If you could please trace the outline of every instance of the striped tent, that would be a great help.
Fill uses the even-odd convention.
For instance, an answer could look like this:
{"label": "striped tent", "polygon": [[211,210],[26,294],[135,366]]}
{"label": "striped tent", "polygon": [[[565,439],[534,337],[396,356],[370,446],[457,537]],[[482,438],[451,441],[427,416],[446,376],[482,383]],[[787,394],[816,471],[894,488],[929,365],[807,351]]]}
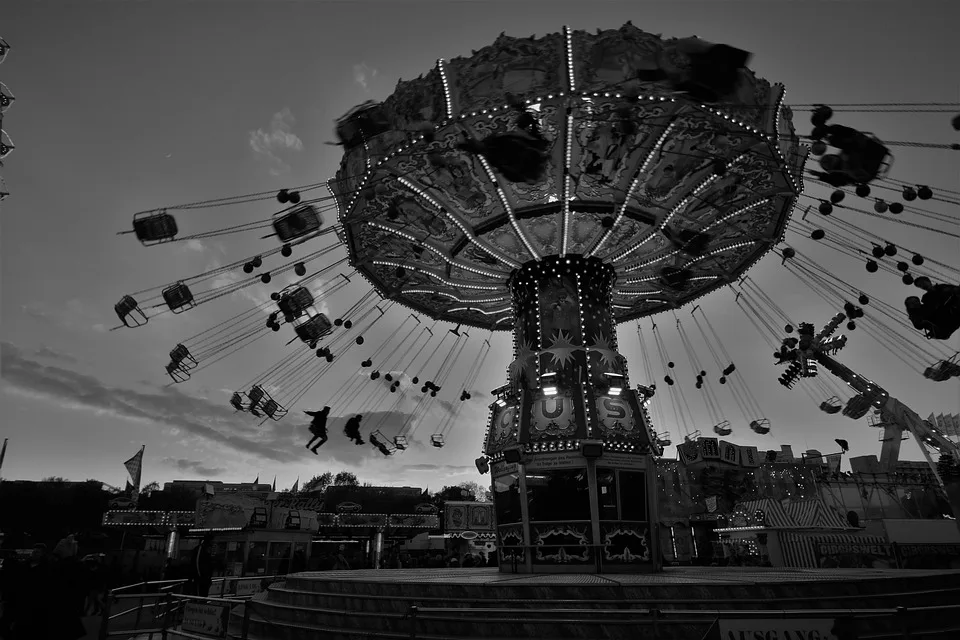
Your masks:
{"label": "striped tent", "polygon": [[815,544],[830,543],[868,545],[888,545],[886,539],[882,536],[876,536],[847,533],[818,533],[788,532],[784,531],[779,533],[783,566],[795,568],[818,568]]}
{"label": "striped tent", "polygon": [[763,511],[768,528],[781,528],[796,529],[797,525],[792,518],[778,501],[768,498],[746,501],[740,503],[734,508],[734,512],[741,510],[751,515],[759,510]]}
{"label": "striped tent", "polygon": [[837,511],[828,507],[819,499],[809,499],[789,502],[783,505],[785,513],[794,521],[796,527],[802,529],[837,530],[849,531],[855,529]]}

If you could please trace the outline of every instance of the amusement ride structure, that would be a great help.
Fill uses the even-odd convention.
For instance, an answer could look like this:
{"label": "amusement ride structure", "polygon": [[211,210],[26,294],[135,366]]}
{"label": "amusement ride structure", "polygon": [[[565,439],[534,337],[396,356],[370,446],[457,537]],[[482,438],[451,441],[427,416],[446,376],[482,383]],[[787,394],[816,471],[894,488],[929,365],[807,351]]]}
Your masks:
{"label": "amusement ride structure", "polygon": [[[913,252],[912,262],[890,263],[897,246],[834,214],[834,209],[876,216],[960,237],[925,224],[928,220],[956,229],[955,217],[875,197],[872,212],[845,201],[887,188],[904,198],[960,204],[960,195],[888,179],[892,143],[831,121],[833,109],[813,104],[808,144],[819,165],[805,179],[830,191],[827,199],[804,194],[807,147],[802,144],[783,88],[747,70],[748,52],[695,38],[663,39],[629,25],[592,34],[568,29],[539,38],[501,37],[468,57],[442,61],[420,78],[400,82],[387,100],[361,104],[338,121],[336,130],[344,153],[337,175],[329,182],[142,212],[134,217],[132,232],[144,245],[267,229],[280,246],[172,284],[126,295],[115,306],[123,326],[143,326],[155,312],[178,313],[260,283],[289,280],[262,304],[175,345],[166,370],[176,383],[274,331],[303,346],[235,389],[232,407],[266,421],[284,417],[344,357],[354,358],[363,376],[350,376],[324,403],[336,408],[375,380],[363,412],[372,413],[408,395],[417,399],[409,418],[395,434],[365,425],[371,444],[386,456],[406,450],[423,414],[442,390],[462,402],[469,400],[490,349],[489,338],[470,341],[470,332],[512,331],[515,351],[505,383],[495,391],[479,470],[493,474],[500,550],[528,571],[654,570],[660,561],[650,523],[656,521],[652,460],[670,440],[660,401],[672,403],[678,430],[687,404],[660,328],[652,321],[652,338],[665,375],[663,393],[656,389],[652,350],[637,323],[645,381],[634,387],[618,344],[618,324],[670,313],[717,435],[732,433],[712,381],[726,385],[752,431],[765,435],[772,427],[698,300],[723,286],[735,289],[737,304],[770,344],[788,316],[745,273],[770,251],[818,295],[870,301],[785,242],[787,231],[832,247],[856,261],[873,244],[867,271],[898,274],[906,285],[927,286],[928,294],[906,302],[906,311],[873,297],[877,311],[862,326],[941,383],[960,373],[944,342],[960,325],[955,266]],[[903,428],[940,451],[957,446],[875,385],[830,358],[845,339],[830,336],[843,316],[814,338],[808,324],[776,354],[789,367],[784,381],[821,396],[831,388],[812,379],[816,361],[856,391],[843,413],[857,419],[877,405],[896,445],[884,445],[884,461],[894,460]],[[284,207],[270,219],[181,236],[175,211],[262,201],[275,196]],[[596,466],[615,474],[617,495],[640,496],[641,508],[603,507]],[[321,311],[324,298],[353,285],[357,274],[371,285],[354,305],[329,316]],[[363,334],[402,307],[408,310],[390,339],[368,351]],[[702,364],[677,310],[686,305],[714,362]],[[569,490],[564,505],[522,499],[546,484]],[[452,412],[429,438],[433,447],[443,447],[457,414]],[[472,362],[462,380],[450,378],[456,362]],[[838,391],[820,406],[830,414],[840,410]],[[480,346],[473,360],[463,356],[469,342]],[[197,288],[241,271],[225,285]],[[847,303],[851,324],[864,310]],[[802,218],[790,220],[797,204],[806,205]],[[926,145],[956,151],[960,144]]]}

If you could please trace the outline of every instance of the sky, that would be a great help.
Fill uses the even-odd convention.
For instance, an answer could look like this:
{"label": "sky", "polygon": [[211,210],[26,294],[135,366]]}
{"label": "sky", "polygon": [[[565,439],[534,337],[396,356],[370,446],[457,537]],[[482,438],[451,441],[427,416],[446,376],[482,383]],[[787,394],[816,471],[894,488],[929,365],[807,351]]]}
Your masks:
{"label": "sky", "polygon": [[[311,390],[284,421],[262,425],[228,407],[229,394],[290,351],[285,336],[272,336],[211,366],[186,383],[171,387],[162,369],[174,344],[249,308],[273,289],[259,286],[179,314],[160,316],[141,329],[115,331],[114,304],[126,293],[163,285],[273,247],[252,233],[146,248],[125,231],[135,211],[318,182],[335,174],[339,161],[332,122],[357,103],[388,96],[399,78],[411,79],[431,69],[437,58],[470,54],[505,32],[517,36],[557,32],[566,24],[576,29],[617,28],[626,21],[666,37],[694,35],[753,51],[751,66],[760,76],[786,84],[788,104],[959,102],[960,88],[955,75],[960,46],[953,31],[960,18],[956,2],[603,2],[521,1],[485,2],[230,2],[54,2],[7,0],[0,35],[13,46],[0,75],[17,99],[2,124],[17,146],[1,170],[10,195],[2,206],[2,367],[0,437],[10,439],[2,477],[34,480],[54,475],[124,486],[123,462],[145,444],[143,482],[204,478],[236,482],[274,479],[281,488],[325,471],[352,470],[364,482],[430,487],[481,479],[473,464],[481,449],[491,389],[503,384],[511,348],[508,334],[496,334],[473,395],[456,413],[443,450],[429,446],[429,436],[457,403],[458,388],[480,350],[483,332],[474,331],[438,402],[418,423],[410,450],[386,459],[372,448],[350,445],[336,426],[317,457],[306,451],[306,417],[298,412],[325,405],[366,354],[355,349]],[[778,386],[768,347],[744,317],[727,290],[699,300],[773,427],[767,437],[751,433],[727,389],[717,391],[737,444],[835,452],[837,436],[849,440],[852,455],[879,454],[878,434],[864,422],[823,414],[805,394]],[[840,360],[878,382],[922,415],[960,411],[957,381],[935,383],[924,379],[863,332],[852,334]],[[957,142],[947,114],[852,113],[842,121],[891,141]],[[750,275],[792,317],[822,324],[839,309],[823,303],[768,255]],[[960,190],[960,153],[898,146],[891,177]],[[786,240],[830,270],[899,307],[907,294],[897,281],[866,274],[862,264],[789,235]],[[847,213],[850,221],[955,266],[960,247],[955,239]],[[183,234],[266,218],[274,211],[269,202],[178,215]],[[634,383],[646,382],[633,323],[618,334]],[[361,279],[325,301],[333,318],[367,290]],[[394,309],[367,338],[372,349],[393,334],[409,312]],[[371,383],[336,407],[337,416],[371,409]],[[692,389],[687,391],[698,429],[708,433],[712,422]],[[685,429],[668,410],[656,428],[679,440]],[[671,318],[662,325],[669,352],[684,360]],[[916,444],[905,442],[902,459],[920,459]],[[804,113],[796,119],[802,133],[810,129]],[[808,183],[811,195],[826,194]]]}

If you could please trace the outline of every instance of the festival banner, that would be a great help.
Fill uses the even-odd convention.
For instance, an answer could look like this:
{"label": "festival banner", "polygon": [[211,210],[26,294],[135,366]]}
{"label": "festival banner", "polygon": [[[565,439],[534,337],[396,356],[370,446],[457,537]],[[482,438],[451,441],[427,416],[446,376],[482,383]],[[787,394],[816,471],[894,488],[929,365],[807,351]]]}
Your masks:
{"label": "festival banner", "polygon": [[814,544],[814,549],[817,556],[818,566],[822,568],[873,568],[884,569],[897,568],[898,564],[893,545],[888,544],[831,542]]}
{"label": "festival banner", "polygon": [[135,505],[138,501],[139,493],[141,481],[142,463],[145,446],[142,446],[140,450],[132,457],[123,463],[130,476],[132,483],[132,489],[129,496]]}
{"label": "festival banner", "polygon": [[760,465],[760,461],[758,448],[754,446],[739,446],[740,458],[740,465],[749,468],[758,468]]}
{"label": "festival banner", "polygon": [[740,454],[738,446],[734,444],[721,440],[720,445],[721,460],[726,463],[736,465],[738,465],[740,461]]}
{"label": "festival banner", "polygon": [[895,546],[900,568],[905,569],[944,570],[955,570],[960,569],[960,544],[896,544]]}
{"label": "festival banner", "polygon": [[721,456],[718,440],[715,438],[700,438],[699,441],[701,456],[706,461],[720,460]]}
{"label": "festival banner", "polygon": [[839,472],[842,459],[842,454],[838,453],[836,454],[829,454],[825,456],[828,470],[829,473],[835,473]]}

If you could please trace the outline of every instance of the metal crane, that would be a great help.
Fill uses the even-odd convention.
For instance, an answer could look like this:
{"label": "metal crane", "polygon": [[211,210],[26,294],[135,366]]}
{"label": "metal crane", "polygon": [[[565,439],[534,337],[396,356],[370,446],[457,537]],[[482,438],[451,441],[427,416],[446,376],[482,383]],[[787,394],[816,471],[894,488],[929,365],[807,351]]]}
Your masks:
{"label": "metal crane", "polygon": [[[960,459],[960,447],[936,427],[878,385],[836,360],[833,356],[846,345],[847,339],[844,335],[832,336],[847,317],[855,318],[863,316],[862,309],[847,302],[845,306],[846,313],[838,313],[818,333],[814,334],[814,325],[802,322],[797,330],[798,336],[784,339],[780,350],[773,354],[778,364],[788,364],[787,368],[778,381],[790,389],[801,377],[809,378],[817,376],[819,365],[849,385],[857,394],[848,401],[841,413],[852,419],[861,419],[874,407],[880,418],[875,424],[884,429],[880,460],[881,469],[890,473],[896,470],[904,430],[914,436],[929,466],[941,487],[946,491],[944,483],[930,454],[929,448],[941,454],[949,453],[956,459]],[[787,327],[787,332],[792,333],[792,327]]]}

